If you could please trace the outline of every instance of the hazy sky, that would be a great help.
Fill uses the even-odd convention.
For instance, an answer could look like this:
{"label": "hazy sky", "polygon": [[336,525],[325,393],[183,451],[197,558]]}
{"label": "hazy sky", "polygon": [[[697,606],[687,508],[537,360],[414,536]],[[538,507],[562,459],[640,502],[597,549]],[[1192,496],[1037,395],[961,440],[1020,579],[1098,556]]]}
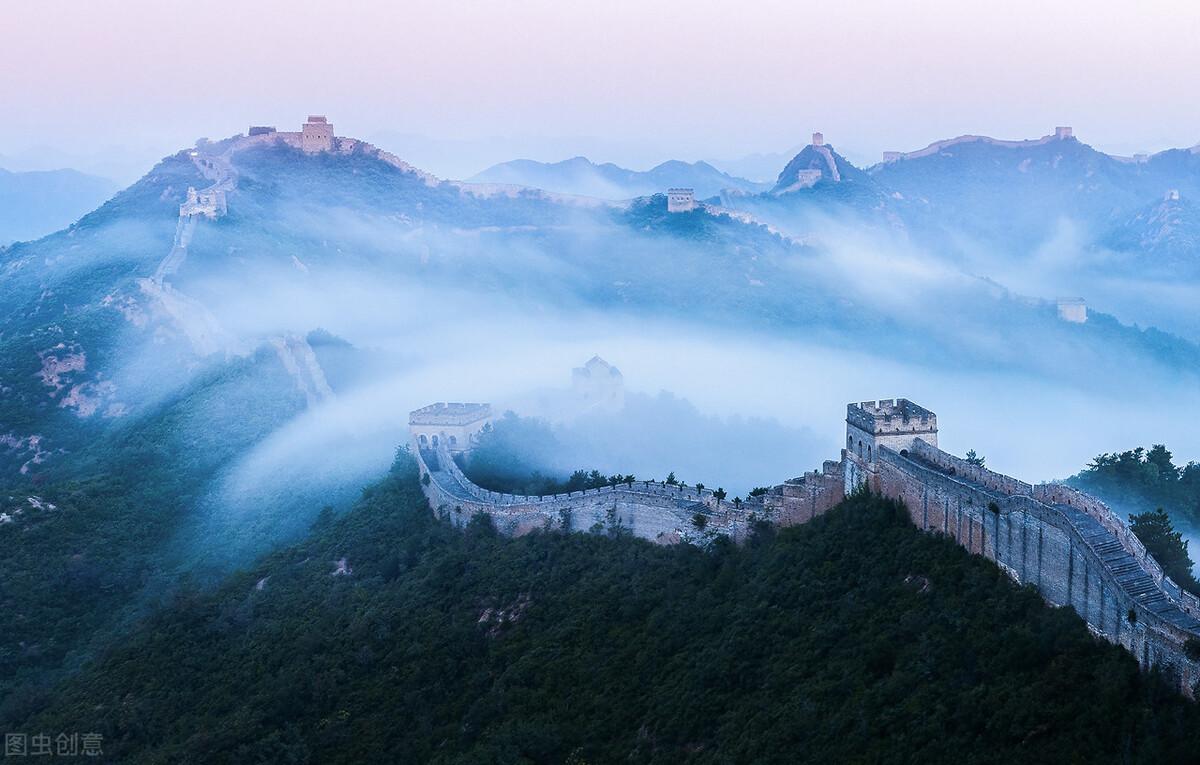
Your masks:
{"label": "hazy sky", "polygon": [[294,126],[309,112],[328,114],[340,134],[374,138],[411,134],[459,140],[464,159],[515,151],[555,160],[576,151],[610,154],[592,158],[645,166],[665,158],[737,157],[752,152],[776,152],[801,144],[815,128],[855,160],[875,159],[883,149],[915,149],[935,139],[973,131],[1004,137],[1039,137],[1057,124],[1073,124],[1080,139],[1113,152],[1151,150],[1200,143],[1200,104],[1190,84],[1200,67],[1200,3],[1167,0],[1067,2],[930,0],[841,2],[656,0],[477,2],[393,0],[182,2],[171,0],[2,0],[0,157],[44,145],[83,155],[109,145],[154,158],[203,136],[219,137],[243,131],[250,122]]}

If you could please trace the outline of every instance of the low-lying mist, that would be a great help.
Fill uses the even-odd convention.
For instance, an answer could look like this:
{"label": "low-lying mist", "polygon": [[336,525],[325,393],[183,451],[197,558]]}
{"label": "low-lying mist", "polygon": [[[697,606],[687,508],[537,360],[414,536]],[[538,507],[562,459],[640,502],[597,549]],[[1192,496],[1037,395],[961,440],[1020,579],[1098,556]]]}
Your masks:
{"label": "low-lying mist", "polygon": [[[335,395],[319,399],[236,461],[208,489],[194,537],[237,556],[304,528],[324,505],[342,506],[387,466],[396,448],[407,441],[407,412],[434,401],[482,401],[537,417],[536,392],[569,386],[570,370],[597,354],[623,371],[630,409],[617,418],[576,417],[557,432],[568,441],[550,470],[585,468],[661,479],[669,472],[738,494],[793,477],[839,456],[847,401],[907,397],[939,413],[941,445],[956,453],[974,449],[994,468],[1031,481],[1058,479],[1078,471],[1094,454],[1165,441],[1184,459],[1200,455],[1200,440],[1179,413],[1195,393],[1196,377],[1174,371],[1172,356],[1188,344],[1158,348],[1111,321],[1069,326],[1036,298],[1071,287],[1043,276],[1054,268],[1002,271],[1003,259],[926,252],[897,233],[858,229],[825,217],[809,245],[767,266],[751,252],[736,251],[720,268],[739,268],[731,258],[744,258],[749,276],[713,287],[750,298],[767,289],[775,300],[795,283],[799,302],[820,295],[817,312],[760,324],[754,315],[707,313],[688,292],[655,276],[655,304],[626,289],[647,280],[637,263],[657,256],[647,240],[590,224],[576,237],[522,235],[511,248],[493,233],[417,231],[395,221],[356,221],[351,242],[276,259],[258,261],[250,250],[187,277],[180,288],[201,296],[208,311],[248,346],[284,334],[303,337],[318,327],[349,344],[336,358],[317,353]],[[688,242],[663,237],[652,241],[664,257],[688,258]],[[691,268],[701,274],[706,268],[708,254],[692,256]],[[386,243],[407,231],[389,262]],[[615,248],[609,262],[601,258],[604,246]]]}

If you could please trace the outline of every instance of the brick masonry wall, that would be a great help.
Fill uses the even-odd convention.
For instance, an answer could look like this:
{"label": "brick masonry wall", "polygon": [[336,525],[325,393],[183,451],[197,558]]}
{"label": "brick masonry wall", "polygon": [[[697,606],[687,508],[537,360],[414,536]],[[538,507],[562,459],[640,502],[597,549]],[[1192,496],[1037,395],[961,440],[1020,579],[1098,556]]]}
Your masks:
{"label": "brick masonry wall", "polygon": [[[989,558],[1017,582],[1033,585],[1051,605],[1072,607],[1087,623],[1093,633],[1128,649],[1144,667],[1157,663],[1175,674],[1183,691],[1189,694],[1200,679],[1200,665],[1186,657],[1182,644],[1196,633],[1182,628],[1131,596],[1061,511],[1033,496],[1033,488],[1007,477],[972,467],[947,454],[924,448],[904,456],[885,449],[880,452],[872,489],[903,502],[916,526],[933,533],[943,533],[973,553]],[[1006,493],[1013,488],[1030,490],[1019,494]],[[1132,623],[1127,616],[1131,610],[1137,616]]]}
{"label": "brick masonry wall", "polygon": [[[753,521],[765,514],[761,502],[747,501],[739,508],[729,501],[718,502],[712,492],[643,482],[542,497],[505,494],[484,489],[472,483],[461,471],[443,447],[438,452],[437,470],[431,470],[421,449],[414,450],[422,476],[430,475],[428,483],[422,478],[423,490],[437,514],[461,526],[477,513],[488,514],[502,534],[519,535],[538,529],[568,529],[574,531],[594,531],[620,528],[640,537],[659,543],[687,542],[704,544],[721,534],[741,540]],[[693,523],[698,504],[704,507],[707,522],[702,530]]]}

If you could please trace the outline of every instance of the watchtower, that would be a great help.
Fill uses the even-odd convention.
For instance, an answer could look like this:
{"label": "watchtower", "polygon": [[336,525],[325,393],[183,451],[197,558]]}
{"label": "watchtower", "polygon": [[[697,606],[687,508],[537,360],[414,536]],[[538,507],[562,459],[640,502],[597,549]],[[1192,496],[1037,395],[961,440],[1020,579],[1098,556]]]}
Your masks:
{"label": "watchtower", "polygon": [[301,149],[306,152],[314,153],[332,150],[334,136],[333,125],[327,121],[326,117],[321,115],[310,115],[302,127],[301,134]]}
{"label": "watchtower", "polygon": [[1059,318],[1065,321],[1073,323],[1086,323],[1088,316],[1088,312],[1086,302],[1083,298],[1074,298],[1064,297],[1057,299],[1057,310]]}
{"label": "watchtower", "polygon": [[613,412],[621,410],[624,406],[623,374],[617,369],[598,356],[593,356],[585,365],[572,370],[572,391],[585,408]]}
{"label": "watchtower", "polygon": [[934,413],[906,399],[889,399],[847,404],[847,435],[846,448],[848,452],[871,464],[876,460],[880,446],[898,452],[911,447],[914,441],[919,438],[932,446],[937,446],[937,419]]}
{"label": "watchtower", "polygon": [[474,403],[438,402],[411,412],[409,426],[414,444],[421,449],[437,449],[443,445],[453,454],[468,451],[478,443],[479,435],[490,422],[492,413],[490,403]]}
{"label": "watchtower", "polygon": [[1060,140],[1065,140],[1073,137],[1073,128],[1069,126],[1057,126],[1055,129],[1055,137]]}
{"label": "watchtower", "polygon": [[694,189],[689,188],[670,188],[667,193],[667,200],[668,212],[673,213],[687,212],[695,209]]}

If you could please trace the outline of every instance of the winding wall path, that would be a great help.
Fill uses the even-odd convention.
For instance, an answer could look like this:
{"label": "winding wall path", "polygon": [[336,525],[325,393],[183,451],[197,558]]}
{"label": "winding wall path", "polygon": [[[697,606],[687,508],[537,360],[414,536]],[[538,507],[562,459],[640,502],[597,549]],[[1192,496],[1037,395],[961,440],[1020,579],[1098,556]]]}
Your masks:
{"label": "winding wall path", "polygon": [[[712,492],[645,481],[540,497],[498,493],[478,486],[465,476],[443,444],[434,452],[413,447],[421,472],[424,491],[435,510],[461,526],[477,513],[487,513],[502,532],[517,535],[544,528],[590,531],[620,527],[637,536],[661,543],[689,542],[704,543],[719,535],[726,535],[734,539],[742,539],[756,512],[760,518],[763,511],[762,502],[749,501],[736,508],[730,501],[719,502]],[[705,517],[704,527],[700,529],[693,520],[699,512]]]}
{"label": "winding wall path", "polygon": [[924,530],[947,535],[972,552],[991,559],[1015,581],[1034,586],[1050,604],[1072,607],[1087,623],[1093,633],[1130,651],[1145,668],[1156,664],[1174,675],[1183,691],[1191,696],[1200,678],[1200,664],[1188,656],[1189,641],[1200,640],[1200,601],[1168,578],[1141,543],[1103,502],[1057,483],[1036,486],[969,464],[918,439],[909,449],[898,452],[881,446],[876,463],[870,464],[851,454],[844,456],[848,476],[856,473],[881,494],[903,501],[916,525]]}

